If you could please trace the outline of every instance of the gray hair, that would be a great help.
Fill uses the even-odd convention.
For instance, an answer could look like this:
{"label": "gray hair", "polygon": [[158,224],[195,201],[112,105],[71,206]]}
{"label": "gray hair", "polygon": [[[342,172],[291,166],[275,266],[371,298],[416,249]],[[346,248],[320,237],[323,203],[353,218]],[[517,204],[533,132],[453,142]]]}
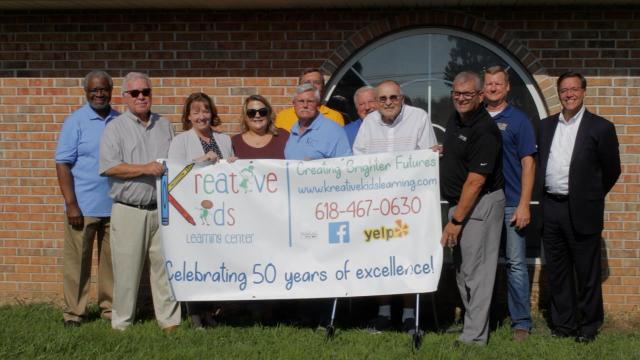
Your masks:
{"label": "gray hair", "polygon": [[296,88],[296,93],[294,97],[294,100],[296,96],[305,92],[312,91],[314,92],[314,96],[317,102],[319,103],[321,98],[320,93],[313,85],[309,83],[305,83],[305,84],[298,85]]}
{"label": "gray hair", "polygon": [[381,82],[376,86],[376,89],[385,84],[391,84],[396,86],[399,90],[399,95],[405,96],[404,95],[402,88],[398,82],[397,81],[388,79]]}
{"label": "gray hair", "polygon": [[130,90],[129,88],[128,90],[128,83],[134,80],[141,79],[145,80],[149,88],[151,88],[151,81],[147,74],[142,73],[138,72],[130,72],[123,78],[122,85],[122,91],[123,93]]}
{"label": "gray hair", "polygon": [[372,90],[376,93],[377,93],[377,89],[376,88],[372,86],[367,85],[359,88],[358,88],[354,94],[353,99],[354,104],[358,105],[357,104],[357,96],[366,91]]}
{"label": "gray hair", "polygon": [[475,91],[481,91],[484,86],[483,79],[478,73],[471,71],[462,71],[455,76],[453,83],[466,83],[471,81],[475,81]]}
{"label": "gray hair", "polygon": [[111,76],[106,72],[102,70],[93,70],[86,75],[83,81],[83,88],[88,91],[90,81],[94,78],[101,78],[106,79],[110,90],[111,89],[113,88],[113,81]]}

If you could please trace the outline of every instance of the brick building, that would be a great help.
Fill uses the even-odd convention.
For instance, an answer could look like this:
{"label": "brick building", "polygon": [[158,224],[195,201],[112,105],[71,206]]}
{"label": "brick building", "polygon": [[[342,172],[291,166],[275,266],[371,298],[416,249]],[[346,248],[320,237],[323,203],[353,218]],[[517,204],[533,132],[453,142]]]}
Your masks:
{"label": "brick building", "polygon": [[[370,83],[389,75],[401,76],[407,93],[429,89],[428,95],[412,99],[438,116],[448,114],[450,104],[439,97],[456,67],[490,66],[477,58],[476,45],[510,67],[519,83],[516,94],[534,121],[561,109],[554,86],[557,75],[572,68],[588,76],[587,108],[614,121],[620,139],[623,173],[607,200],[603,247],[605,307],[611,311],[640,311],[640,190],[640,4],[610,7],[561,5],[573,1],[557,1],[550,7],[543,1],[531,1],[529,6],[502,5],[496,0],[492,6],[420,7],[421,1],[410,1],[416,8],[378,7],[315,9],[273,9],[292,5],[271,0],[265,9],[252,9],[246,1],[211,4],[233,10],[212,9],[206,2],[188,2],[199,10],[181,8],[173,1],[160,2],[167,7],[149,10],[124,10],[125,2],[111,1],[115,9],[92,10],[87,8],[105,5],[94,1],[77,2],[63,1],[0,2],[0,302],[61,300],[64,204],[57,183],[53,156],[60,127],[66,116],[85,102],[80,79],[91,69],[106,69],[115,79],[114,103],[120,110],[119,81],[129,70],[149,72],[154,84],[154,110],[177,122],[185,96],[196,90],[212,95],[223,120],[223,130],[233,134],[239,130],[239,116],[244,96],[255,93],[263,94],[279,109],[289,106],[297,75],[305,68],[318,67],[330,75],[328,99],[337,94],[349,98],[359,81]],[[412,68],[401,60],[414,56],[412,47],[393,48],[395,44],[414,40],[426,45],[427,58],[436,65],[417,78],[404,70]],[[531,264],[540,264],[535,235],[532,241]],[[307,6],[341,6],[340,2],[316,1]],[[540,278],[540,266],[535,266],[534,291]],[[459,47],[447,45],[444,55],[438,46],[458,41]],[[446,55],[448,63],[436,70],[438,60]],[[154,2],[142,0],[134,4],[141,7]],[[375,58],[376,51],[388,51],[386,56]],[[53,11],[38,6],[58,7]],[[451,60],[457,50],[458,60]]]}

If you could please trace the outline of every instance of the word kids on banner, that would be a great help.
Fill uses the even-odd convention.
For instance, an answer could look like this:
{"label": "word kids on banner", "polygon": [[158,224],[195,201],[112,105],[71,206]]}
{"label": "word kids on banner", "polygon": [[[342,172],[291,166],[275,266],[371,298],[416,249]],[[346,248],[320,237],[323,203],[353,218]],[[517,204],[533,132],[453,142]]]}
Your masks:
{"label": "word kids on banner", "polygon": [[158,197],[161,201],[161,232],[169,277],[177,299],[181,301],[341,297],[430,292],[436,291],[442,265],[441,218],[437,153],[428,150],[306,161],[268,160],[238,160],[233,163],[220,162],[214,165],[181,163],[165,160],[165,172],[158,184]]}

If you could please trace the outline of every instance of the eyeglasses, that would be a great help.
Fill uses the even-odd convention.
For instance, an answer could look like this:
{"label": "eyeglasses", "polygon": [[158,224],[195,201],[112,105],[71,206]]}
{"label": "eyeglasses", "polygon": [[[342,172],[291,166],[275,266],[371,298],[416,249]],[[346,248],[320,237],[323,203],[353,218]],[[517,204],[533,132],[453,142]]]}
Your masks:
{"label": "eyeglasses", "polygon": [[90,93],[107,93],[112,90],[110,89],[112,88],[91,88],[86,90]]}
{"label": "eyeglasses", "polygon": [[150,96],[152,91],[151,88],[145,88],[141,90],[136,90],[138,89],[126,91],[123,93],[127,93],[133,98],[138,98],[141,93],[144,97],[146,97]]}
{"label": "eyeglasses", "polygon": [[312,105],[317,104],[317,101],[315,100],[309,100],[301,99],[297,99],[296,101],[295,99],[295,103],[299,105],[304,105],[308,104]]}
{"label": "eyeglasses", "polygon": [[577,88],[573,87],[575,88],[563,88],[559,89],[559,93],[561,94],[565,94],[569,92],[573,93],[577,93],[583,91],[583,89],[581,88]]}
{"label": "eyeglasses", "polygon": [[476,96],[476,95],[480,93],[480,91],[466,92],[451,91],[451,96],[454,98],[462,98],[466,100],[469,100]]}
{"label": "eyeglasses", "polygon": [[387,100],[393,103],[399,102],[403,97],[402,95],[392,95],[388,96],[381,96],[378,98],[378,102],[381,103],[386,103],[387,101]]}
{"label": "eyeglasses", "polygon": [[318,85],[322,85],[325,83],[321,80],[304,80],[306,81],[302,81],[301,84],[309,84]]}
{"label": "eyeglasses", "polygon": [[247,109],[246,114],[248,117],[253,118],[257,115],[255,114],[259,114],[260,117],[266,117],[269,112],[267,108],[262,108],[258,109]]}

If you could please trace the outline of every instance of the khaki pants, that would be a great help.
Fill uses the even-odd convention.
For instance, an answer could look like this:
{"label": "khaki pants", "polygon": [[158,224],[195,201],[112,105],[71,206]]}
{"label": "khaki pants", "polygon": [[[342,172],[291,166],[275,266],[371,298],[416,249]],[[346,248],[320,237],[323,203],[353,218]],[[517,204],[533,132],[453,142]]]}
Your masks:
{"label": "khaki pants", "polygon": [[106,217],[84,217],[84,227],[80,229],[73,229],[65,218],[65,240],[64,247],[63,286],[65,304],[64,315],[64,321],[80,321],[85,314],[90,286],[91,270],[94,238],[97,238],[98,254],[98,303],[100,307],[102,317],[109,319],[111,314],[113,287],[113,279],[110,242],[110,219]]}
{"label": "khaki pants", "polygon": [[111,241],[114,276],[114,295],[112,319],[112,327],[119,330],[123,330],[133,323],[136,309],[136,303],[140,280],[145,260],[149,259],[150,282],[155,314],[157,320],[161,328],[165,328],[179,324],[181,319],[179,303],[174,298],[167,275],[163,250],[158,227],[158,217],[157,210],[150,211],[139,209],[118,203],[114,203],[112,210]]}

